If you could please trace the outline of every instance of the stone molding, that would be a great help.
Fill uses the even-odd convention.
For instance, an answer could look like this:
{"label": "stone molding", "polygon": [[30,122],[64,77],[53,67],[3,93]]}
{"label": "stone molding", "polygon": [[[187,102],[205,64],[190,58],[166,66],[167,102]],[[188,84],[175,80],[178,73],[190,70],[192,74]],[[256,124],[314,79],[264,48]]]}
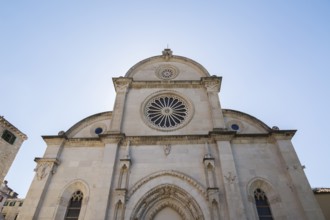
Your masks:
{"label": "stone molding", "polygon": [[204,218],[203,213],[197,202],[195,200],[190,194],[181,188],[177,186],[170,184],[162,184],[148,191],[136,204],[134,208],[130,220],[143,219],[152,220],[159,211],[166,207],[170,207],[177,211],[181,216],[185,220],[195,219],[198,220],[203,220]]}
{"label": "stone molding", "polygon": [[76,134],[81,130],[85,128],[93,123],[106,120],[111,120],[112,116],[112,111],[106,111],[108,112],[104,112],[95,114],[83,119],[74,125],[64,133],[69,137],[73,137]]}
{"label": "stone molding", "polygon": [[202,84],[204,85],[208,92],[215,92],[219,93],[220,91],[221,84],[222,78],[222,77],[213,76],[211,77],[202,77],[201,80]]}
{"label": "stone molding", "polygon": [[188,183],[199,191],[204,197],[205,198],[207,198],[207,192],[205,188],[199,183],[195,180],[185,174],[182,173],[177,171],[171,170],[164,170],[162,171],[156,172],[149,175],[140,180],[131,187],[128,192],[127,196],[128,200],[141,186],[154,179],[163,176],[170,176],[178,178]]}
{"label": "stone molding", "polygon": [[67,207],[72,196],[76,191],[80,190],[83,194],[82,206],[80,212],[80,218],[83,219],[85,215],[90,196],[89,195],[89,187],[87,183],[84,180],[80,179],[75,179],[71,181],[71,182],[64,186],[64,187],[58,196],[54,216],[55,214],[55,219],[64,219],[66,213]]}
{"label": "stone molding", "polygon": [[121,93],[126,92],[130,85],[133,79],[131,78],[124,77],[121,77],[117,78],[113,78],[113,82],[114,84],[115,90],[117,93]]}
{"label": "stone molding", "polygon": [[60,163],[58,159],[54,158],[35,158],[34,160],[37,164],[36,168],[34,170],[36,173],[37,180],[41,180],[49,174],[49,173],[54,174],[55,174],[56,170],[56,168]]}
{"label": "stone molding", "polygon": [[[119,143],[125,145],[130,141],[131,145],[152,145],[185,144],[203,144],[206,142],[212,143],[216,141],[230,141],[237,144],[256,143],[275,143],[276,140],[271,133],[259,134],[238,134],[234,131],[220,130],[222,131],[212,131],[208,134],[198,135],[170,135],[148,136],[125,136],[125,134],[119,133],[111,133],[107,132],[98,136],[100,137],[84,138],[70,138],[66,139],[65,147],[100,147],[110,143]],[[63,143],[64,138],[61,136],[43,136],[44,139],[48,146],[57,146]]]}
{"label": "stone molding", "polygon": [[254,191],[258,188],[259,188],[265,192],[270,204],[271,205],[276,203],[281,202],[280,196],[275,190],[273,186],[265,179],[260,177],[256,177],[251,180],[250,181],[247,185],[248,199],[249,201],[255,203],[254,196]]}
{"label": "stone molding", "polygon": [[204,88],[204,87],[199,80],[176,80],[178,81],[172,80],[164,80],[162,81],[133,81],[131,85],[131,88],[137,89],[146,88],[156,88],[163,89],[182,88]]}
{"label": "stone molding", "polygon": [[[208,72],[202,65],[195,61],[186,57],[174,55],[172,53],[170,61],[173,62],[185,63],[189,64],[200,70],[203,75],[204,76],[209,77],[210,75]],[[129,69],[125,75],[125,77],[133,77],[133,72],[134,74],[135,70],[144,65],[148,63],[159,62],[163,62],[164,60],[164,56],[162,55],[158,55],[160,56],[154,56],[143,60],[137,63]]]}
{"label": "stone molding", "polygon": [[118,188],[114,190],[116,191],[115,192],[116,202],[114,203],[118,203],[120,200],[122,204],[125,204],[126,202],[126,198],[127,190],[124,188]]}

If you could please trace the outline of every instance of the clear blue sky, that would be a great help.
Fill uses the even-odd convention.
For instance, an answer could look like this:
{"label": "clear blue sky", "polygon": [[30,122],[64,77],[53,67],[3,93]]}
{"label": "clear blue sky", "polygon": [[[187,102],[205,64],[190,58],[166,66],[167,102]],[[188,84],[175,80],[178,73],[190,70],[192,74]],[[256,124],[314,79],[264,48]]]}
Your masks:
{"label": "clear blue sky", "polygon": [[302,164],[307,165],[305,170],[312,187],[330,187],[330,149],[329,138],[330,112],[330,1],[284,0],[204,1],[173,0],[165,1],[89,1],[74,0],[37,1],[0,1],[0,81],[2,97],[0,107],[0,114],[30,137],[23,145],[6,179],[11,187],[24,197],[34,175],[34,157],[41,157],[46,146],[40,135],[55,135],[61,130],[66,130],[80,120],[95,113],[112,110],[115,96],[111,77],[123,76],[129,68],[142,59],[159,54],[168,44],[175,54],[191,58],[202,64],[211,74],[224,77],[220,95],[222,107],[242,111],[255,116],[270,126],[276,125],[281,129],[298,129],[293,142]]}

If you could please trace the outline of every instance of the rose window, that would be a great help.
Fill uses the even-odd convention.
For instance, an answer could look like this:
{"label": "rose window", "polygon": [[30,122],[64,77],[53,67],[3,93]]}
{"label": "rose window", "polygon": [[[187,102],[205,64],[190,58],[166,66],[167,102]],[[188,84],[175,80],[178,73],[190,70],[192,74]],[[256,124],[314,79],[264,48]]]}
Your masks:
{"label": "rose window", "polygon": [[145,117],[149,125],[157,129],[166,130],[172,130],[180,127],[185,125],[189,120],[191,115],[189,110],[191,109],[190,104],[185,100],[178,96],[174,95],[169,95],[165,94],[153,98],[148,101],[145,105],[144,109]]}
{"label": "rose window", "polygon": [[166,79],[164,78],[168,79],[172,78],[174,74],[172,69],[166,69],[162,71],[161,74],[162,78],[163,78]]}
{"label": "rose window", "polygon": [[175,66],[169,65],[163,65],[159,67],[158,68],[156,71],[157,77],[163,80],[170,80],[176,78],[179,72],[179,71]]}

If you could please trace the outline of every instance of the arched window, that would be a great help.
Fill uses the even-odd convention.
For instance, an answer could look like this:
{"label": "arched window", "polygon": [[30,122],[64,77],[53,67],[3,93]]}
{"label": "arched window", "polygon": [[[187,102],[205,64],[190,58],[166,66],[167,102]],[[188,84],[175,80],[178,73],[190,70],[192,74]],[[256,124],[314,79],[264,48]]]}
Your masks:
{"label": "arched window", "polygon": [[263,191],[259,188],[257,188],[254,192],[254,194],[255,202],[258,214],[260,220],[271,220],[273,219],[271,211],[267,197],[264,191]]}
{"label": "arched window", "polygon": [[81,207],[83,198],[83,193],[80,191],[76,191],[72,196],[69,203],[65,217],[65,220],[78,220]]}

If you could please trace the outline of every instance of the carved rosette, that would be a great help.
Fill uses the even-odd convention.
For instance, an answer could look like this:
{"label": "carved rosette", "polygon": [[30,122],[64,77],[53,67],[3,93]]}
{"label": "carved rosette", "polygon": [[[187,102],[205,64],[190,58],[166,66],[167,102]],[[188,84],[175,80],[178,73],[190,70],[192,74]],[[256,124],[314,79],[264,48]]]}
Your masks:
{"label": "carved rosette", "polygon": [[161,79],[164,80],[171,80],[177,77],[179,73],[179,69],[172,65],[162,65],[158,67],[156,71],[156,76]]}

